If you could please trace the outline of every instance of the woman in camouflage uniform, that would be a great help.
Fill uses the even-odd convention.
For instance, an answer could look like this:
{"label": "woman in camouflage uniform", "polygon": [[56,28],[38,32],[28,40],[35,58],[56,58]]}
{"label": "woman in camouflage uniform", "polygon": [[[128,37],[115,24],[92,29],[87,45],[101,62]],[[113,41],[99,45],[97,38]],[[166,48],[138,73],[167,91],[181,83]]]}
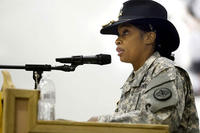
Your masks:
{"label": "woman in camouflage uniform", "polygon": [[163,6],[156,2],[149,0],[130,0],[125,2],[120,12],[118,21],[112,21],[101,29],[101,34],[108,34],[117,35],[118,37],[116,41],[117,51],[121,61],[124,62],[131,63],[133,67],[133,71],[122,88],[122,94],[117,106],[117,108],[114,114],[90,118],[90,121],[111,122],[136,123],[165,124],[169,125],[171,133],[199,133],[199,122],[195,105],[191,83],[188,75],[186,71],[179,67],[174,65],[174,57],[170,54],[179,47],[179,36],[177,30],[171,22],[167,20],[167,11]]}

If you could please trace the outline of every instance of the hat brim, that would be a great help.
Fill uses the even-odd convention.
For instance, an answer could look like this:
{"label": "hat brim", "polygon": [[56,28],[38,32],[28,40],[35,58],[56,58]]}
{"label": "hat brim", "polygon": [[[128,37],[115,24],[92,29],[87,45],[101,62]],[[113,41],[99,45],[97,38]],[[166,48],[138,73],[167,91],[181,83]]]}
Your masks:
{"label": "hat brim", "polygon": [[100,32],[101,34],[105,34],[118,35],[118,26],[121,24],[125,23],[138,24],[142,23],[143,24],[152,24],[153,26],[156,30],[157,35],[159,38],[159,40],[163,48],[168,50],[172,52],[176,50],[179,46],[180,41],[178,32],[177,31],[173,24],[169,21],[164,19],[156,18],[143,18],[141,19],[122,19],[113,23],[113,24],[103,27]]}

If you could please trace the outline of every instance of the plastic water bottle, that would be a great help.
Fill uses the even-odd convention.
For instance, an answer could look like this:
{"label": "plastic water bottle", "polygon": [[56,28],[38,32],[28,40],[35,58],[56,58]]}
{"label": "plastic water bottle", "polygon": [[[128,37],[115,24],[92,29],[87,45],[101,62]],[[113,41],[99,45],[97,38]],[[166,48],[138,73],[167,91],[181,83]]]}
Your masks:
{"label": "plastic water bottle", "polygon": [[38,88],[40,91],[40,98],[38,102],[38,120],[55,120],[55,104],[56,100],[55,93],[55,86],[53,82],[47,75],[43,75],[43,76],[38,86]]}

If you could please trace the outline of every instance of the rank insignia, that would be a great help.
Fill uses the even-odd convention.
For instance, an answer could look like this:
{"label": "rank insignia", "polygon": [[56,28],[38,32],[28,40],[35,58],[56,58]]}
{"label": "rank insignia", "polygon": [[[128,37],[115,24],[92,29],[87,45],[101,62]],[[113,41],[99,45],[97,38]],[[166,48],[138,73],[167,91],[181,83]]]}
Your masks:
{"label": "rank insignia", "polygon": [[155,90],[153,95],[155,99],[159,100],[160,101],[164,101],[169,99],[170,97],[171,99],[172,94],[171,90],[167,88],[159,88]]}

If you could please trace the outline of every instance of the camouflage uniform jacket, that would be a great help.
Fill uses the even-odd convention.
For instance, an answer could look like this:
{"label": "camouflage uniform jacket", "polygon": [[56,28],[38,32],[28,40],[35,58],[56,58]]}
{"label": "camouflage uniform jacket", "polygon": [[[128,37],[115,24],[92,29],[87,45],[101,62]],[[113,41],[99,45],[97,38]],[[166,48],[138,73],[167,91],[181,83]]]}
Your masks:
{"label": "camouflage uniform jacket", "polygon": [[129,77],[125,83],[122,88],[122,92],[121,97],[118,103],[114,114],[112,115],[99,116],[98,119],[101,122],[112,122],[135,123],[163,124],[169,125],[170,129],[170,133],[199,133],[199,122],[195,104],[194,97],[190,80],[188,75],[186,71],[181,68],[174,65],[174,62],[164,57],[161,57],[159,53],[155,52],[144,64],[140,69],[132,73]]}

